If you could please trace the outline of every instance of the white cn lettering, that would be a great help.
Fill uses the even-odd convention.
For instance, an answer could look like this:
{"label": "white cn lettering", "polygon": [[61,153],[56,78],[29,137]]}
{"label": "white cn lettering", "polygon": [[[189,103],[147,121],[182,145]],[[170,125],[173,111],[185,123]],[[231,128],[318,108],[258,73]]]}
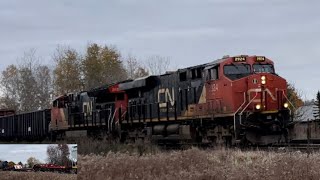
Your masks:
{"label": "white cn lettering", "polygon": [[[174,88],[172,88],[172,90],[171,94],[169,88],[161,88],[163,89],[159,89],[158,93],[158,97],[159,107],[162,108],[167,106],[167,102],[170,102],[171,106],[174,106],[175,100],[174,92]],[[161,102],[161,98],[160,100],[161,94],[164,94],[165,96],[165,102]]]}

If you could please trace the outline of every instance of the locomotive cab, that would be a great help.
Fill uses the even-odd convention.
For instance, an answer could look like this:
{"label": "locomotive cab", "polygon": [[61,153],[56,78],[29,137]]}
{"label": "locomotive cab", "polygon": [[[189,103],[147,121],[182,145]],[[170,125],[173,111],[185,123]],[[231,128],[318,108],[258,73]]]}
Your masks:
{"label": "locomotive cab", "polygon": [[265,57],[259,56],[241,56],[232,58],[223,65],[223,70],[226,80],[230,82],[230,89],[232,96],[228,98],[229,106],[232,112],[234,112],[234,129],[236,139],[243,138],[254,144],[266,144],[275,143],[286,139],[287,133],[286,124],[288,123],[290,115],[289,114],[288,103],[290,103],[286,95],[286,81],[275,73],[273,62]]}

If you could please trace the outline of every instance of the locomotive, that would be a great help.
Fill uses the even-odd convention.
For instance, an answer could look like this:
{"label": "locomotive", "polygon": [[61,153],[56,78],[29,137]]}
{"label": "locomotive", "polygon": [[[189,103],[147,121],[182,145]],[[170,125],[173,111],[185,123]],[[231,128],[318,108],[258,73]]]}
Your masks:
{"label": "locomotive", "polygon": [[[287,84],[285,79],[276,74],[273,61],[263,56],[253,56],[241,55],[232,57],[227,56],[209,63],[186,68],[156,76],[154,75],[107,85],[87,91],[64,95],[55,99],[50,112],[50,120],[47,120],[47,127],[42,123],[41,129],[46,128],[45,130],[52,139],[68,137],[95,136],[101,136],[105,135],[117,138],[124,142],[138,139],[154,141],[158,143],[190,143],[233,146],[242,143],[247,143],[259,145],[266,145],[286,141],[288,133],[287,125],[291,120],[289,105],[290,102],[287,97]],[[17,125],[13,125],[12,131],[18,131]],[[4,127],[0,117],[0,129]],[[29,125],[25,124],[24,131],[28,130]],[[19,124],[18,119],[14,117],[14,122]],[[27,132],[32,134],[32,130]]]}

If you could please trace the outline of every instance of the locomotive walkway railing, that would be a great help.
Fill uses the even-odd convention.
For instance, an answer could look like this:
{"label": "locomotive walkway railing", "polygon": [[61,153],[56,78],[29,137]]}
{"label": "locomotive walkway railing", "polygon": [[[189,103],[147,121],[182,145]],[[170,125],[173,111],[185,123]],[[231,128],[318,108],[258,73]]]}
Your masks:
{"label": "locomotive walkway railing", "polygon": [[74,128],[89,127],[98,126],[107,129],[108,131],[112,130],[112,126],[116,112],[115,109],[114,104],[109,104],[111,105],[108,105],[103,109],[94,110],[90,112],[82,113],[77,112],[75,113],[69,112],[71,111],[69,108],[68,119],[68,124],[70,128]]}
{"label": "locomotive walkway railing", "polygon": [[173,107],[170,102],[166,102],[166,107],[160,108],[159,103],[152,103],[140,104],[130,105],[128,106],[124,117],[122,114],[121,116],[124,119],[120,119],[128,124],[136,122],[142,123],[149,122],[153,122],[167,120],[165,121],[173,120],[177,120],[178,113],[177,108],[176,102],[174,102]]}

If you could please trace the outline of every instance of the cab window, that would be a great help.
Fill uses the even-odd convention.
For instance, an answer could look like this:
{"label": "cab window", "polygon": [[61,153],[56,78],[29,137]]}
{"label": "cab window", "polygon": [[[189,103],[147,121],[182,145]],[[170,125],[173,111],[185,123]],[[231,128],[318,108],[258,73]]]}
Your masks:
{"label": "cab window", "polygon": [[251,69],[249,64],[245,64],[239,63],[241,64],[235,64],[225,65],[224,68],[224,72],[225,76],[232,80],[234,80],[242,78],[247,76],[251,74]]}
{"label": "cab window", "polygon": [[274,73],[274,68],[272,64],[254,64],[253,67],[253,71],[256,73]]}
{"label": "cab window", "polygon": [[58,107],[58,101],[56,99],[53,103],[53,107]]}
{"label": "cab window", "polygon": [[180,82],[188,80],[187,79],[187,72],[186,71],[184,72],[180,72],[179,76]]}
{"label": "cab window", "polygon": [[207,68],[206,76],[206,80],[214,80],[219,79],[218,76],[218,68],[216,67],[208,69]]}
{"label": "cab window", "polygon": [[193,79],[202,78],[202,68],[194,68],[196,69],[192,69],[191,72],[191,78]]}

